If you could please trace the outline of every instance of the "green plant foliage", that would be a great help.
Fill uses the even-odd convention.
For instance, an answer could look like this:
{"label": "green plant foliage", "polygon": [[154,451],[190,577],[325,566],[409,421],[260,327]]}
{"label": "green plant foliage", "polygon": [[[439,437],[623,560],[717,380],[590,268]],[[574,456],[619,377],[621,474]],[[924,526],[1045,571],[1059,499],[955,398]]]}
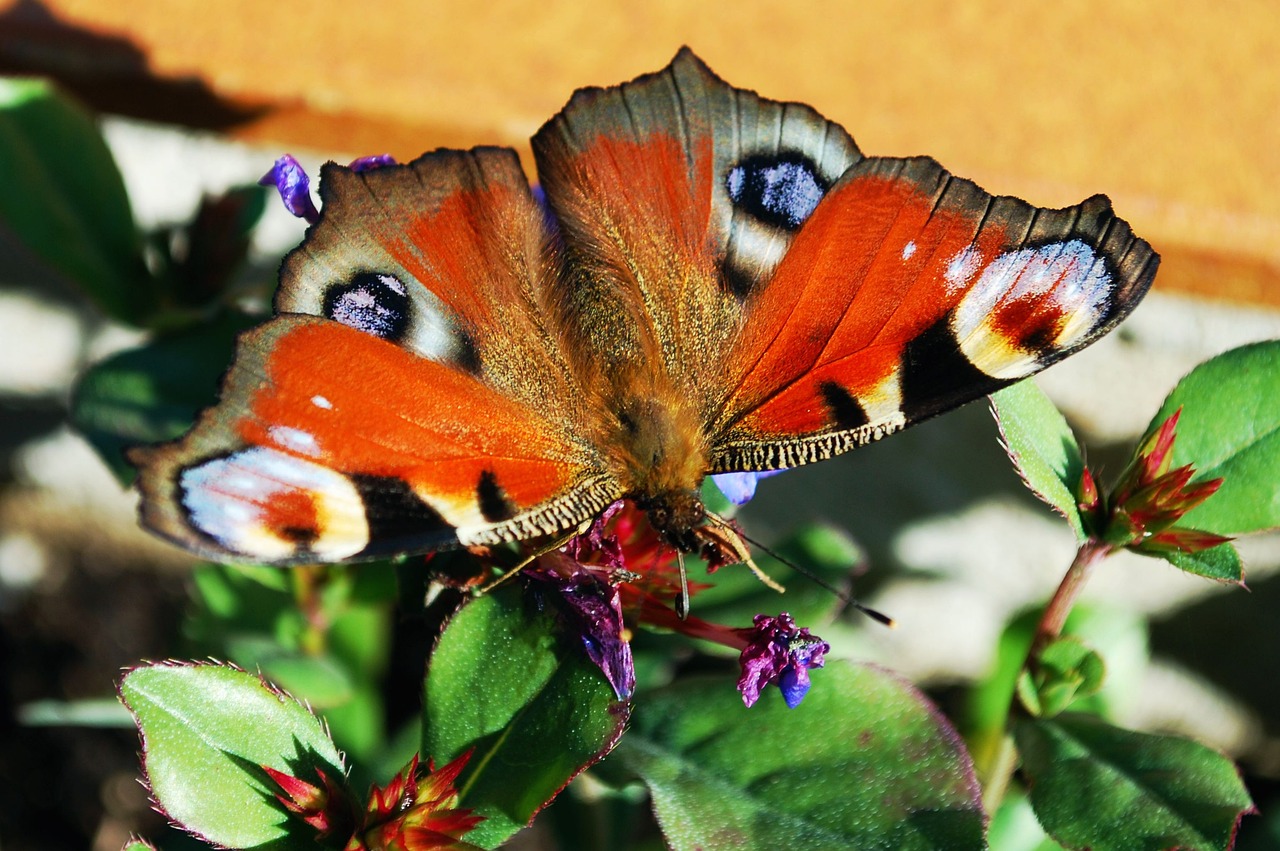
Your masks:
{"label": "green plant foliage", "polygon": [[1036,495],[1066,519],[1079,539],[1084,539],[1084,529],[1077,504],[1076,489],[1084,469],[1083,458],[1074,434],[1062,415],[1032,380],[1026,380],[1006,388],[992,395],[991,400],[1006,450],[1023,480]]}
{"label": "green plant foliage", "polygon": [[579,772],[613,748],[626,723],[630,708],[618,701],[600,669],[589,660],[577,638],[562,634],[549,611],[535,611],[518,588],[512,587],[471,600],[449,621],[432,656],[425,686],[423,752],[439,765],[473,748],[472,757],[458,784],[462,806],[471,807],[487,819],[466,839],[484,847],[495,847],[526,823]]}
{"label": "green plant foliage", "polygon": [[116,354],[90,368],[81,378],[73,399],[71,420],[124,483],[130,483],[136,473],[123,454],[128,447],[174,439],[190,428],[198,411],[215,403],[219,380],[231,359],[236,335],[256,323],[260,318],[232,312],[180,334],[160,337],[142,346]]}
{"label": "green plant foliage", "polygon": [[1280,526],[1280,421],[1280,341],[1267,341],[1237,348],[1201,364],[1180,381],[1152,420],[1149,433],[1181,407],[1182,411],[1172,452],[1173,466],[1195,465],[1198,480],[1223,477],[1222,488],[1205,502],[1185,515],[1180,525],[1226,535],[1255,532]]}
{"label": "green plant foliage", "polygon": [[343,775],[342,760],[319,720],[304,705],[268,686],[257,676],[221,665],[149,665],[131,670],[121,682],[121,696],[137,721],[142,736],[144,772],[153,795],[169,816],[208,841],[230,848],[291,848],[298,839],[289,832],[284,809],[277,802],[262,764],[301,777],[313,777],[317,767],[334,779]]}
{"label": "green plant foliage", "polygon": [[676,849],[786,848],[791,849],[948,849],[983,848],[984,820],[970,761],[953,730],[914,688],[883,670],[836,661],[814,675],[815,687],[796,710],[788,710],[779,694],[770,693],[749,711],[722,679],[688,681],[651,695],[637,707],[634,724],[612,757],[648,784],[666,840]]}
{"label": "green plant foliage", "polygon": [[393,568],[383,562],[351,566],[308,567],[289,569],[206,564],[195,571],[196,604],[185,626],[192,656],[210,656],[229,660],[249,670],[259,670],[268,679],[323,713],[336,743],[349,755],[371,757],[384,742],[383,702],[379,685],[389,654],[391,608],[396,596]]}
{"label": "green plant foliage", "polygon": [[[1244,573],[1243,563],[1239,554],[1235,547],[1230,543],[1191,553],[1178,551],[1162,552],[1157,555],[1184,571],[1218,581],[1238,584],[1243,581]],[[1210,498],[1210,502],[1219,496],[1221,492]]]}
{"label": "green plant foliage", "polygon": [[1162,849],[1228,849],[1240,819],[1254,807],[1232,763],[1218,753],[1186,739],[1137,733],[1114,727],[1093,716],[1067,714],[1052,720],[1026,720],[1015,723],[1014,734],[1030,786],[1030,800],[1043,827],[1065,847],[1100,851],[1138,851]]}
{"label": "green plant foliage", "polygon": [[90,296],[106,314],[125,323],[140,324],[155,306],[138,234],[121,176],[92,116],[45,80],[0,78],[0,218],[0,233],[23,247],[37,260]]}
{"label": "green plant foliage", "polygon": [[[800,575],[771,556],[761,553],[756,560],[763,571],[786,586],[786,593],[781,595],[765,585],[744,565],[730,565],[720,569],[707,580],[715,585],[702,591],[693,598],[692,612],[699,617],[719,623],[750,625],[755,614],[788,611],[799,623],[814,624],[825,622],[842,606],[841,600],[808,577]],[[848,586],[853,568],[863,560],[861,551],[845,532],[829,525],[813,524],[795,531],[773,548],[778,554],[813,574],[821,580],[838,588]],[[702,581],[706,578],[695,571],[690,576],[690,581]]]}
{"label": "green plant foliage", "polygon": [[1033,716],[1050,718],[1062,712],[1078,699],[1094,694],[1101,688],[1105,675],[1105,665],[1098,654],[1078,640],[1068,637],[1055,640],[1041,650],[1033,670],[1024,670],[1018,680],[1017,691],[1024,706]]}

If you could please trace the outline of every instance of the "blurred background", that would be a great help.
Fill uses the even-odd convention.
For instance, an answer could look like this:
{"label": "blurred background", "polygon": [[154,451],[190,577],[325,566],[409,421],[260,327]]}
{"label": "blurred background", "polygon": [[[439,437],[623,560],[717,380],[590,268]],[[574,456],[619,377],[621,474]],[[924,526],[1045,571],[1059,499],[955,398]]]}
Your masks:
{"label": "blurred background", "polygon": [[[686,43],[726,80],[775,99],[804,101],[847,128],[868,155],[930,155],[994,193],[1018,195],[1040,206],[1064,206],[1101,191],[1164,258],[1153,292],[1121,330],[1039,379],[1084,439],[1092,463],[1113,474],[1177,378],[1207,357],[1246,342],[1280,337],[1280,17],[1273,2],[1188,0],[1174,7],[1133,0],[1023,4],[934,0],[837,4],[618,2],[365,3],[160,0],[0,0],[0,74],[50,77],[97,114],[142,229],[161,230],[192,221],[204,198],[257,180],[282,151],[293,152],[314,173],[321,161],[387,152],[404,161],[438,146],[515,146],[532,172],[527,140],[579,86],[614,84],[660,68]],[[137,782],[136,735],[127,729],[19,725],[35,704],[111,697],[121,666],[173,653],[180,615],[189,604],[191,561],[135,529],[133,499],[67,422],[72,390],[84,367],[143,340],[142,332],[102,316],[79,289],[0,231],[0,848],[119,848],[128,832],[157,825]],[[1050,595],[1073,555],[1070,530],[1022,488],[998,445],[990,413],[979,403],[855,454],[766,481],[745,520],[765,540],[803,522],[826,520],[845,528],[867,555],[858,593],[899,620],[897,631],[853,631],[836,651],[888,665],[923,685],[943,704],[987,671],[997,636],[1011,614]],[[1143,617],[1154,663],[1130,677],[1122,724],[1191,735],[1237,758],[1264,814],[1280,806],[1280,541],[1266,536],[1241,542],[1251,593],[1184,576],[1163,562],[1126,555],[1108,561],[1087,598]],[[281,255],[300,240],[304,226],[270,198],[233,278],[245,301],[266,302]],[[1249,819],[1242,848],[1280,847],[1280,838]]]}

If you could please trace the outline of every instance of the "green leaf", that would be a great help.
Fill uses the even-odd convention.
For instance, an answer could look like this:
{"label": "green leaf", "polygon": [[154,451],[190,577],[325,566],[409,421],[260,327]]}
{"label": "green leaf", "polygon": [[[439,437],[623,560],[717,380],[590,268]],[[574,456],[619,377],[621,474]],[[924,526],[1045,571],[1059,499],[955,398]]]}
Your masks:
{"label": "green leaf", "polygon": [[275,690],[256,676],[229,667],[201,664],[143,666],[128,672],[121,685],[121,695],[137,721],[143,742],[143,766],[151,791],[167,815],[206,840],[231,848],[296,848],[301,837],[289,832],[296,825],[274,798],[273,786],[259,766],[265,765],[314,782],[317,767],[334,779],[343,776],[342,760],[320,721],[298,702]]}
{"label": "green leaf", "polygon": [[1052,717],[1061,713],[1078,698],[1094,694],[1101,688],[1105,675],[1105,666],[1101,657],[1083,643],[1071,637],[1060,637],[1041,650],[1034,671],[1024,670],[1018,680],[1017,689],[1023,704],[1032,715],[1039,717]]}
{"label": "green leaf", "polygon": [[140,324],[151,307],[150,277],[143,259],[141,245],[122,178],[92,116],[43,79],[0,79],[0,187],[0,237],[8,237],[28,250],[32,256],[91,296],[108,315],[123,322]]}
{"label": "green leaf", "polygon": [[1225,535],[1248,533],[1280,526],[1280,341],[1268,341],[1233,349],[1198,366],[1179,382],[1152,420],[1148,435],[1178,409],[1182,408],[1172,452],[1172,466],[1195,465],[1198,480],[1221,477],[1225,480],[1217,493],[1185,515],[1178,525]]}
{"label": "green leaf", "polygon": [[1005,448],[1024,482],[1039,498],[1067,519],[1078,539],[1084,540],[1085,535],[1076,497],[1076,490],[1084,470],[1084,463],[1076,438],[1060,412],[1031,379],[1006,388],[992,395],[993,410],[1002,435]]}
{"label": "green leaf", "polygon": [[1048,837],[1036,817],[1028,799],[1017,788],[1011,788],[1002,799],[1000,805],[991,817],[988,833],[988,841],[991,848],[997,851],[1060,851],[1062,846]]}
{"label": "green leaf", "polygon": [[1109,725],[1093,716],[1069,714],[1050,720],[1022,720],[1015,724],[1014,734],[1029,784],[1031,803],[1047,832],[1068,848],[1089,848],[1095,851],[1140,851],[1144,849],[1229,849],[1240,819],[1254,808],[1234,765],[1222,755],[1190,740],[1132,732]]}
{"label": "green leaf", "polygon": [[71,420],[123,482],[131,482],[135,472],[123,455],[129,446],[174,439],[190,428],[198,412],[216,402],[219,379],[231,361],[236,335],[260,320],[241,313],[228,313],[209,323],[176,335],[162,337],[144,346],[117,354],[90,368],[80,381],[72,402]]}
{"label": "green leaf", "polygon": [[984,818],[971,762],[956,733],[915,688],[884,670],[835,661],[813,675],[813,688],[798,709],[789,710],[776,690],[747,710],[729,678],[684,681],[651,696],[637,707],[634,724],[613,755],[648,784],[666,841],[675,849],[785,848],[790,849],[983,849]]}
{"label": "green leaf", "polygon": [[1212,548],[1191,553],[1176,551],[1153,553],[1144,552],[1144,554],[1155,555],[1166,560],[1183,571],[1223,582],[1241,583],[1243,579],[1243,564],[1238,552],[1232,543],[1226,543]]}
{"label": "green leaf", "polygon": [[[1133,612],[1090,604],[1077,604],[1066,620],[1064,634],[1082,639],[1106,660],[1107,677],[1097,693],[1081,699],[1076,708],[1109,716],[1126,711],[1141,697],[1139,690],[1140,676],[1149,661],[1146,620]],[[1024,611],[1011,620],[1002,632],[996,650],[994,670],[970,692],[965,734],[981,776],[987,776],[989,769],[998,759],[1019,677],[1041,615],[1040,609]]]}
{"label": "green leaf", "polygon": [[473,756],[459,780],[460,805],[473,808],[487,818],[466,839],[485,847],[495,847],[524,825],[576,775],[609,751],[622,733],[630,710],[617,700],[601,670],[589,661],[577,636],[561,634],[552,615],[534,609],[514,587],[471,600],[448,623],[431,658],[425,685],[423,755],[442,764],[473,748]]}

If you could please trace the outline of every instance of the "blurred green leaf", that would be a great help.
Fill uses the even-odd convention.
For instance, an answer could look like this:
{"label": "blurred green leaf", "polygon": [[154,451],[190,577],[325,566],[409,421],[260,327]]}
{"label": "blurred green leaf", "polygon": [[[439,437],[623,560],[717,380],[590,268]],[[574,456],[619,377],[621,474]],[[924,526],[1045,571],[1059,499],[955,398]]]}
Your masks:
{"label": "blurred green leaf", "polygon": [[121,851],[156,851],[155,847],[149,843],[137,838],[130,838],[123,847]]}
{"label": "blurred green leaf", "polygon": [[640,702],[630,730],[605,768],[617,761],[647,783],[667,842],[675,849],[939,849],[984,848],[984,819],[972,765],[957,735],[932,705],[909,684],[883,670],[836,661],[814,674],[813,689],[798,708],[791,711],[773,689],[754,707],[745,710],[730,678],[683,681]]}
{"label": "blurred green leaf", "polygon": [[996,851],[1060,851],[1062,846],[1048,837],[1040,825],[1027,797],[1016,789],[1010,789],[991,818],[988,833],[989,846]]}
{"label": "blurred green leaf", "polygon": [[[1107,677],[1096,693],[1079,699],[1076,708],[1110,717],[1122,713],[1139,698],[1140,677],[1149,660],[1146,620],[1130,611],[1089,604],[1077,604],[1066,621],[1063,635],[1079,637],[1106,659]],[[1018,682],[1041,612],[1037,609],[1022,612],[1012,619],[1002,632],[997,647],[993,670],[969,693],[966,736],[975,760],[983,774],[996,758],[1004,736]]]}
{"label": "blurred green leaf", "polygon": [[1025,380],[992,394],[991,400],[1006,451],[1028,488],[1069,522],[1078,539],[1084,540],[1085,534],[1077,503],[1076,490],[1084,470],[1084,463],[1076,438],[1060,412],[1032,380]]}
{"label": "blurred green leaf", "polygon": [[1041,650],[1033,670],[1024,670],[1018,679],[1017,690],[1023,704],[1033,716],[1050,718],[1066,710],[1076,699],[1096,693],[1101,687],[1105,676],[1105,666],[1102,659],[1097,653],[1075,638],[1067,636],[1056,639]]}
{"label": "blurred green leaf", "polygon": [[25,726],[66,726],[108,728],[128,728],[134,724],[129,713],[116,698],[103,698],[72,701],[42,700],[20,705],[17,714],[19,723]]}
{"label": "blurred green leaf", "polygon": [[89,441],[124,484],[132,481],[135,472],[123,456],[129,446],[175,439],[191,427],[198,412],[216,402],[219,380],[231,360],[236,335],[260,321],[242,313],[226,313],[214,321],[177,335],[161,337],[143,346],[114,355],[90,368],[81,379],[72,401],[71,421]]}
{"label": "blurred green leaf", "polygon": [[232,848],[282,849],[297,848],[306,839],[288,829],[300,823],[289,818],[274,797],[273,786],[259,766],[265,765],[307,779],[319,768],[335,779],[343,775],[342,762],[322,723],[298,702],[268,686],[257,676],[219,665],[166,665],[143,666],[127,673],[121,684],[121,695],[137,721],[144,745],[143,765],[150,789],[168,816],[208,841]]}
{"label": "blurred green leaf", "polygon": [[474,752],[459,781],[460,805],[473,808],[487,819],[466,839],[486,847],[496,847],[526,823],[579,772],[607,753],[621,734],[629,714],[628,706],[618,701],[600,669],[590,662],[576,636],[560,635],[554,618],[545,612],[527,612],[523,594],[513,587],[470,600],[448,623],[431,658],[425,685],[423,755],[443,764],[472,748]]}
{"label": "blurred green leaf", "polygon": [[1114,727],[1091,715],[1067,714],[1052,720],[1036,719],[1018,721],[1013,730],[1030,788],[1030,801],[1047,832],[1068,848],[1088,848],[1094,851],[1132,851],[1136,849],[1229,849],[1241,817],[1254,808],[1234,765],[1220,754],[1187,739],[1138,733]]}
{"label": "blurred green leaf", "polygon": [[1182,409],[1172,453],[1172,466],[1195,465],[1197,481],[1220,477],[1225,479],[1219,491],[1198,507],[1187,513],[1178,525],[1225,535],[1248,533],[1280,526],[1280,341],[1267,341],[1237,348],[1201,364],[1181,380],[1158,411],[1147,431],[1151,433],[1178,408]]}
{"label": "blurred green leaf", "polygon": [[[744,565],[727,565],[708,578],[699,571],[690,571],[690,582],[710,581],[714,586],[697,593],[692,600],[691,611],[699,617],[713,622],[749,626],[755,614],[787,611],[802,625],[820,624],[830,619],[844,604],[830,591],[767,554],[757,551],[755,557],[762,570],[786,587],[786,593],[781,595],[766,586]],[[852,569],[863,560],[862,552],[845,532],[833,526],[814,524],[799,529],[773,547],[777,553],[837,588],[848,587]]]}
{"label": "blurred green leaf", "polygon": [[153,306],[154,295],[122,177],[91,115],[45,80],[0,77],[0,187],[0,228],[41,262],[83,290],[111,317],[130,324],[141,324]]}

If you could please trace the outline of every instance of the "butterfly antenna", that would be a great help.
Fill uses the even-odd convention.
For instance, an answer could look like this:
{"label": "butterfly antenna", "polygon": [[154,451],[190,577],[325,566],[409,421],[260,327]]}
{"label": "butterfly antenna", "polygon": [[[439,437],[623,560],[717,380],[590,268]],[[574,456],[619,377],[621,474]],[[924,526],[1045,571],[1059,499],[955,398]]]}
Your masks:
{"label": "butterfly antenna", "polygon": [[856,609],[872,619],[888,627],[892,628],[897,626],[892,618],[876,610],[864,605],[847,593],[839,589],[810,570],[799,565],[759,542],[738,531],[738,533],[743,539],[757,549],[802,575],[821,587],[829,591],[842,601]]}
{"label": "butterfly antenna", "polygon": [[676,551],[680,584],[680,589],[675,601],[675,610],[678,616],[682,621],[687,619],[689,612],[689,593],[687,575],[683,552],[678,549]]}

